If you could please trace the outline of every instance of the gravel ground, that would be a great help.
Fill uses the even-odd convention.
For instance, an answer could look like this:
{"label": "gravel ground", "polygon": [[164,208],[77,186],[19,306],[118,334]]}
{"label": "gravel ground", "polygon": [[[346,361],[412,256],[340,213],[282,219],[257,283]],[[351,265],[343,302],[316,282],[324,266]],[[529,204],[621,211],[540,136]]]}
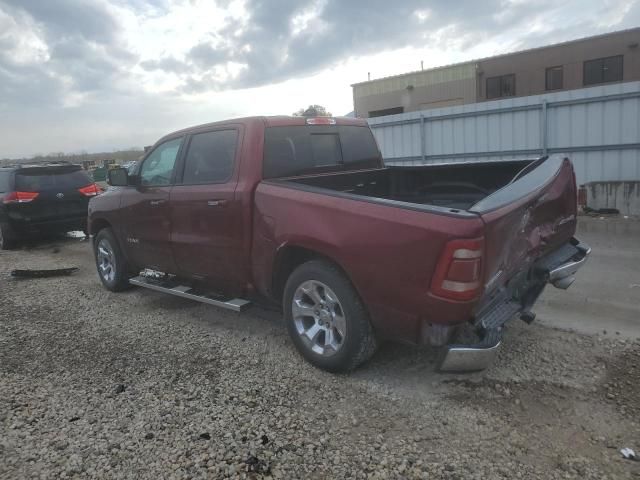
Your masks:
{"label": "gravel ground", "polygon": [[[138,288],[116,295],[100,287],[88,242],[61,239],[10,252],[0,252],[0,478],[290,478],[619,479],[640,477],[640,463],[622,459],[618,450],[624,446],[639,449],[640,341],[596,335],[588,336],[534,324],[512,323],[496,364],[484,373],[445,375],[435,373],[433,350],[387,344],[369,363],[348,376],[331,375],[311,367],[296,354],[277,315],[257,308],[240,315]],[[20,281],[8,278],[11,268],[79,266],[80,270],[71,277]]]}

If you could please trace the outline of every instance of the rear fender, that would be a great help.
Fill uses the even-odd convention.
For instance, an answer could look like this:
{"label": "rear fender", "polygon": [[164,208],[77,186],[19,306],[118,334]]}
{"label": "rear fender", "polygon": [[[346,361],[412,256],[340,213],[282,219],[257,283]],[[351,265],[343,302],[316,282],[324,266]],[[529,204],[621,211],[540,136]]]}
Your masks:
{"label": "rear fender", "polygon": [[294,242],[286,242],[281,244],[276,250],[272,268],[271,277],[270,294],[274,300],[280,302],[286,281],[296,267],[312,259],[323,259],[332,263],[341,270],[345,277],[349,280],[356,290],[358,290],[356,286],[341,263],[333,253],[336,248],[313,239],[305,239],[308,241],[301,241],[301,238]]}

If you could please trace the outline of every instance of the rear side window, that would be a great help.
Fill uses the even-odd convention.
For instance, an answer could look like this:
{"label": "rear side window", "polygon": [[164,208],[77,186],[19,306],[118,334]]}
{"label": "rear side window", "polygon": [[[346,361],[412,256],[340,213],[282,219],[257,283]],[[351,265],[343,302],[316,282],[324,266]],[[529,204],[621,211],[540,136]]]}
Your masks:
{"label": "rear side window", "polygon": [[381,162],[375,140],[369,128],[362,126],[291,126],[289,127],[268,127],[265,132],[265,149],[263,165],[263,177],[267,179],[300,175],[325,171],[338,171],[348,169],[357,169],[380,168]]}
{"label": "rear side window", "polygon": [[0,193],[6,193],[12,191],[10,184],[10,172],[7,171],[3,172],[0,171]]}
{"label": "rear side window", "polygon": [[92,183],[85,171],[80,169],[53,169],[40,168],[36,169],[20,171],[15,174],[16,191],[70,190],[86,186]]}
{"label": "rear side window", "polygon": [[185,161],[183,184],[196,184],[219,183],[225,182],[230,178],[233,171],[238,134],[236,130],[221,130],[196,134],[191,137]]}

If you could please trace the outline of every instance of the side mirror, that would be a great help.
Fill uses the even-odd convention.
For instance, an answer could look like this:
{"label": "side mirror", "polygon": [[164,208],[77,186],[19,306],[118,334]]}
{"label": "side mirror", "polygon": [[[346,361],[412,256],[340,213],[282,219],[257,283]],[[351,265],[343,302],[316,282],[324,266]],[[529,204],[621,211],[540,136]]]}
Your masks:
{"label": "side mirror", "polygon": [[108,171],[107,178],[107,183],[112,186],[125,186],[129,185],[129,178],[127,169],[123,168],[116,168]]}

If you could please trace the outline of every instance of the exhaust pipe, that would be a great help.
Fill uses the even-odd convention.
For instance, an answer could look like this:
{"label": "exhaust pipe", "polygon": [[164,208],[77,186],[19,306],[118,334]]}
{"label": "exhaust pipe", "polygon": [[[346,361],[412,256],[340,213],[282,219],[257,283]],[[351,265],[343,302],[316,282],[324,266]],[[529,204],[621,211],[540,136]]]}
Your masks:
{"label": "exhaust pipe", "polygon": [[584,254],[579,260],[571,261],[565,263],[557,267],[549,272],[549,282],[553,284],[555,288],[566,289],[575,281],[575,275],[580,268],[585,264],[591,252],[591,248],[587,244],[580,243],[575,247]]}
{"label": "exhaust pipe", "polygon": [[464,345],[450,345],[445,347],[445,351],[440,364],[439,370],[442,372],[471,372],[483,370],[491,365],[496,355],[502,341],[498,340],[494,343],[490,344]]}

